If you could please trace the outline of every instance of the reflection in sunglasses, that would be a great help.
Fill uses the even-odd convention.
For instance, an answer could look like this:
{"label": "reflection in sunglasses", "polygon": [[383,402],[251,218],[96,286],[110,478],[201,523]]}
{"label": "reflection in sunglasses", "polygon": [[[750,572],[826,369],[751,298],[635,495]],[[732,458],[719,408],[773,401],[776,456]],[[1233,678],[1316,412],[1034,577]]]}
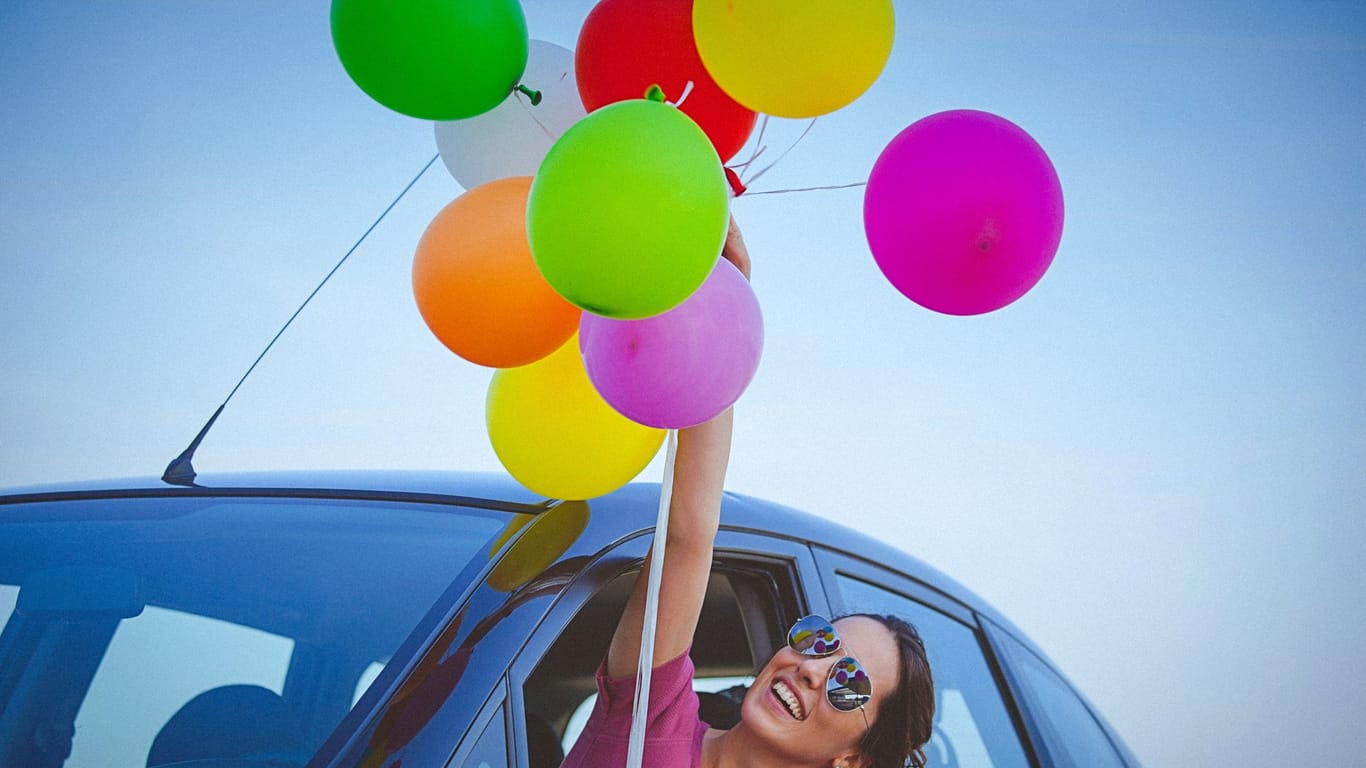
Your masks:
{"label": "reflection in sunglasses", "polygon": [[798,620],[788,632],[788,644],[794,650],[805,655],[823,656],[837,652],[842,644],[831,622],[823,617],[811,615]]}
{"label": "reflection in sunglasses", "polygon": [[862,666],[853,657],[843,657],[830,670],[826,688],[827,698],[837,710],[848,712],[861,707],[871,700],[871,682]]}

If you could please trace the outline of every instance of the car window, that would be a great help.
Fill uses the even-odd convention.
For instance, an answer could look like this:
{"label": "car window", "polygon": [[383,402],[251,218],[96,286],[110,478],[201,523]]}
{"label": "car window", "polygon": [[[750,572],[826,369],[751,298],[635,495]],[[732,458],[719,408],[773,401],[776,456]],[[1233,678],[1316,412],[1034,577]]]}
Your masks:
{"label": "car window", "polygon": [[0,504],[0,584],[19,585],[0,588],[0,764],[73,768],[164,763],[268,753],[301,767],[353,706],[356,692],[364,689],[444,594],[460,594],[488,561],[512,514],[438,504],[261,496],[246,498],[107,498]]}
{"label": "car window", "polygon": [[[510,765],[504,711],[503,706],[498,706],[494,715],[488,721],[471,751],[458,764],[459,768],[506,768]],[[451,768],[456,768],[454,762]]]}
{"label": "car window", "polygon": [[1004,632],[994,632],[996,638],[1020,687],[1027,707],[1041,731],[1052,765],[1062,768],[1124,768],[1124,763],[1106,734],[1089,709],[1065,680],[1029,649]]}
{"label": "car window", "polygon": [[[575,742],[582,731],[599,696],[594,692],[580,704],[570,716],[561,741],[565,752]],[[746,688],[753,682],[754,676],[695,677],[693,683],[693,690],[699,693],[716,693],[730,689]]]}
{"label": "car window", "polygon": [[[568,752],[578,737],[597,697],[594,673],[603,658],[636,576],[634,571],[614,580],[589,600],[551,646],[523,687],[529,739],[534,731],[553,733],[559,740],[556,752]],[[743,685],[757,668],[756,653],[751,644],[751,634],[759,634],[757,608],[740,597],[751,593],[756,577],[743,572],[718,570],[712,574],[691,652],[696,671],[694,689],[708,693]],[[739,714],[726,697],[703,698],[704,720],[713,710],[717,719]],[[556,766],[559,760],[545,758],[543,765]],[[533,755],[532,768],[541,768],[542,763]],[[775,601],[770,597],[762,601],[771,607]]]}
{"label": "car window", "polygon": [[378,677],[385,667],[386,661],[375,661],[370,663],[362,673],[355,685],[352,697],[352,704],[357,703],[368,688]]}
{"label": "car window", "polygon": [[0,584],[0,627],[6,626],[13,612],[17,601],[19,590],[18,585],[4,584]]}
{"label": "car window", "polygon": [[838,583],[846,612],[890,614],[906,619],[917,628],[925,644],[935,684],[936,708],[933,735],[925,750],[930,766],[978,766],[1000,768],[1024,768],[1030,764],[983,651],[980,636],[973,628],[924,604],[865,581],[841,574]]}
{"label": "car window", "polygon": [[[278,695],[283,691],[285,676],[294,644],[292,640],[236,624],[148,606],[139,616],[120,621],[74,723],[77,735],[66,768],[101,768],[112,765],[145,765],[154,739],[184,705],[203,694],[202,702],[215,696],[210,691],[225,686],[256,686]],[[156,670],[157,684],[146,685],[148,670]]]}

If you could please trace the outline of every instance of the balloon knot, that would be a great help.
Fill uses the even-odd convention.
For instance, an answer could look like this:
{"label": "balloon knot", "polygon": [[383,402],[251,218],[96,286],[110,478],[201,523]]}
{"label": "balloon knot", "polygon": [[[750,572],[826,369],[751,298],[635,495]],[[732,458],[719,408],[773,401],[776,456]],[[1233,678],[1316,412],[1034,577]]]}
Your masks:
{"label": "balloon knot", "polygon": [[540,104],[542,100],[542,92],[538,90],[534,90],[523,84],[518,84],[514,90],[522,93],[528,97],[532,105],[536,106]]}
{"label": "balloon knot", "polygon": [[738,174],[730,167],[722,166],[727,180],[735,197],[738,197],[746,191],[747,187],[742,183]]}
{"label": "balloon knot", "polygon": [[652,84],[646,91],[644,97],[645,98],[651,101],[662,103],[665,101],[665,97],[663,89],[657,84]]}

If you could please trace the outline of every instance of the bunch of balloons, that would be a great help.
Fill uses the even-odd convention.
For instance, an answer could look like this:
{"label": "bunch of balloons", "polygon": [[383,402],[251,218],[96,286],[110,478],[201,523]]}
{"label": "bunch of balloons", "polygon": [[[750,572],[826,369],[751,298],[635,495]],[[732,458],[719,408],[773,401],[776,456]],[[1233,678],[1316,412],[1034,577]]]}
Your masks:
{"label": "bunch of balloons", "polygon": [[[363,91],[394,111],[435,122],[435,139],[446,168],[467,191],[439,212],[419,241],[412,267],[418,310],[435,336],[459,357],[495,369],[485,405],[490,442],[509,473],[537,494],[582,500],[609,492],[633,478],[658,451],[666,430],[696,425],[726,410],[741,396],[757,369],[763,338],[762,316],[747,279],[721,255],[733,192],[724,165],[747,143],[759,113],[796,118],[826,114],[850,103],[870,87],[890,57],[894,25],[892,0],[600,0],[583,24],[575,51],[527,37],[525,18],[516,0],[332,0],[332,33],[343,67]],[[1060,239],[1062,202],[1056,175],[1039,146],[1015,125],[987,113],[963,111],[925,117],[898,135],[877,160],[865,194],[865,229],[876,261],[897,289],[928,308],[959,315],[991,311],[1019,297],[1042,276]]]}

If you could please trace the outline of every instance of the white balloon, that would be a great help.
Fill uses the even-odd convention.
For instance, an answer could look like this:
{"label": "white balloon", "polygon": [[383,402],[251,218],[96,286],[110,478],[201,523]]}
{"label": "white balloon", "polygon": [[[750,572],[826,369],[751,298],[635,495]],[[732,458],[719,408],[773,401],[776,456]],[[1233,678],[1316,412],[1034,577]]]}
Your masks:
{"label": "white balloon", "polygon": [[558,137],[586,114],[577,89],[573,51],[548,42],[530,39],[528,49],[528,63],[521,81],[527,88],[541,92],[540,105],[532,106],[529,96],[515,91],[495,109],[467,119],[435,122],[435,140],[442,159],[455,180],[467,190],[496,179],[512,176],[533,176],[550,148]]}

